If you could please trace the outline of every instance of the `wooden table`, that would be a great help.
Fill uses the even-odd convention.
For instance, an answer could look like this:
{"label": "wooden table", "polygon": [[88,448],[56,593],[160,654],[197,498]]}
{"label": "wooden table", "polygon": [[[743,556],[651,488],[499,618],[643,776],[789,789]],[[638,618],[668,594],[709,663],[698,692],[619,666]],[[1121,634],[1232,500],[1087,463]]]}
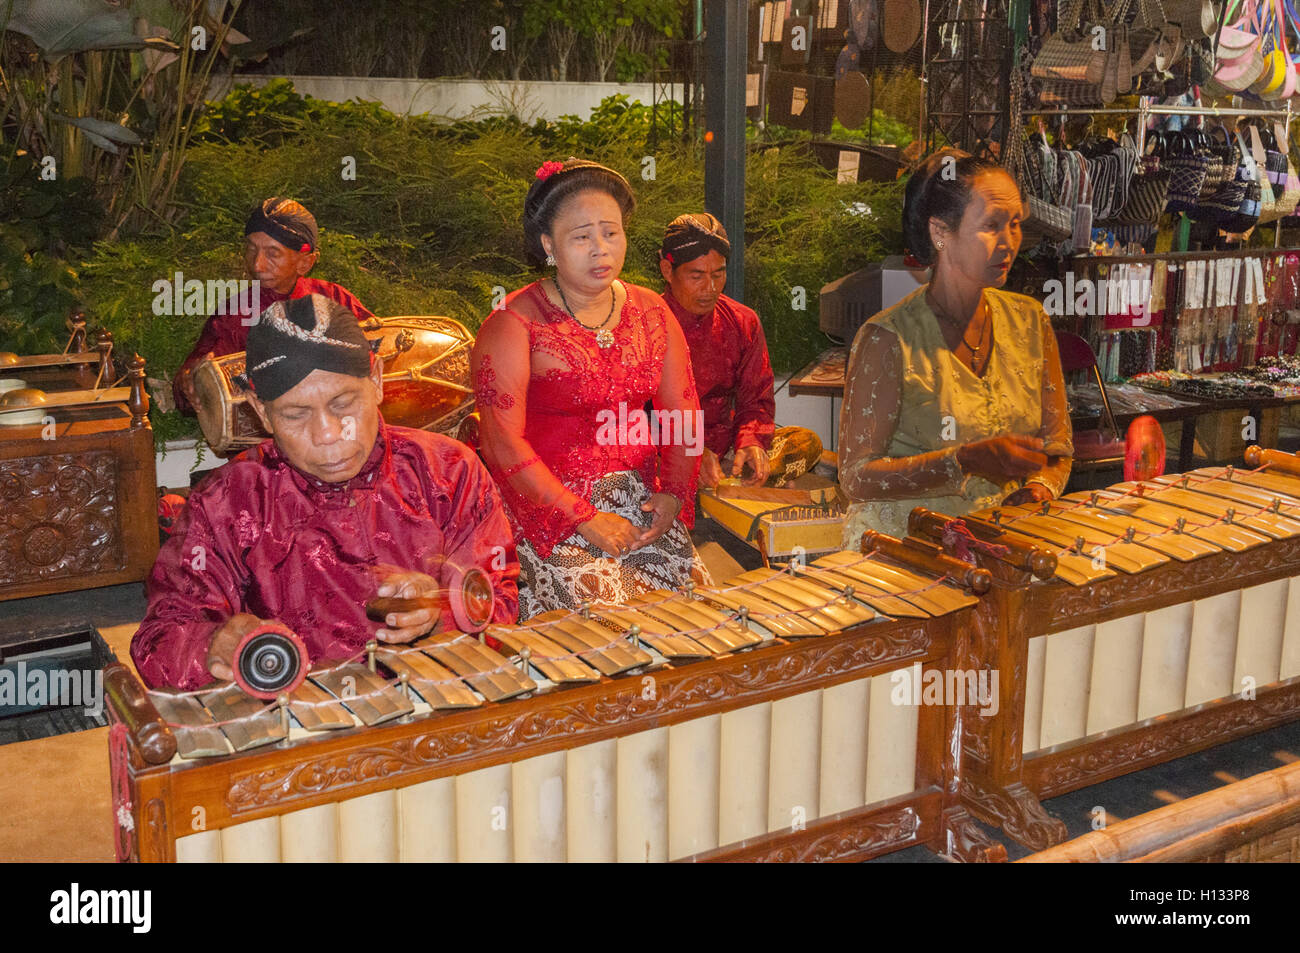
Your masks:
{"label": "wooden table", "polygon": [[[0,426],[0,600],[144,580],[158,551],[156,472],[153,434],[147,416],[143,359],[132,363],[130,395],[126,401],[49,409],[45,423]],[[61,389],[55,373],[44,368],[38,376],[29,368],[10,373],[53,393],[85,386],[75,368]]]}

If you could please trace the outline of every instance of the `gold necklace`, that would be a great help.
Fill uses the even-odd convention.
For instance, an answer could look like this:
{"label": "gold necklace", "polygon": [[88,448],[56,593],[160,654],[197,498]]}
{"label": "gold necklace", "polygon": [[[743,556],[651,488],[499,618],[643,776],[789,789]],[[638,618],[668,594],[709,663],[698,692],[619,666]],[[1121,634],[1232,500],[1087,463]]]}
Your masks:
{"label": "gold necklace", "polygon": [[611,293],[611,303],[609,312],[604,320],[598,325],[593,327],[585,325],[577,318],[576,314],[569,305],[557,278],[553,280],[565,308],[569,315],[577,324],[590,332],[594,333],[597,345],[602,349],[607,349],[613,345],[614,339],[612,332],[605,327],[609,322],[614,312],[614,306],[616,299],[616,293],[612,283],[610,287]]}
{"label": "gold necklace", "polygon": [[[983,346],[984,332],[990,325],[987,319],[987,303],[981,296],[981,305],[976,317],[984,316],[985,320],[982,326],[976,343],[973,347],[966,339],[966,335],[969,328],[969,322],[961,331],[961,341],[971,352],[973,360],[978,359],[979,352]],[[958,326],[956,322],[936,307],[933,298],[929,298],[929,304],[935,315],[953,326]]]}

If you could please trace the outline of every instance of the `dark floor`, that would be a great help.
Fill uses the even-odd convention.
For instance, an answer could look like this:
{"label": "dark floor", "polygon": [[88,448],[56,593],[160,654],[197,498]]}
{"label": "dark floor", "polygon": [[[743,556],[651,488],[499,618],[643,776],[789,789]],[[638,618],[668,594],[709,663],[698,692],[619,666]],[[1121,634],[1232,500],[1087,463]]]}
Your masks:
{"label": "dark floor", "polygon": [[[1070,839],[1090,833],[1095,808],[1103,809],[1108,823],[1115,823],[1248,777],[1300,760],[1300,723],[1292,723],[1138,772],[1047,800],[1043,803],[1049,813],[1065,822]],[[869,863],[942,863],[946,861],[923,847],[915,847],[877,858]],[[981,824],[982,830],[1006,846],[1009,861],[1028,856],[1031,851],[1006,837],[999,831]]]}
{"label": "dark floor", "polygon": [[20,635],[76,627],[83,624],[98,628],[137,622],[145,616],[147,604],[142,583],[131,583],[116,586],[0,602],[0,647]]}

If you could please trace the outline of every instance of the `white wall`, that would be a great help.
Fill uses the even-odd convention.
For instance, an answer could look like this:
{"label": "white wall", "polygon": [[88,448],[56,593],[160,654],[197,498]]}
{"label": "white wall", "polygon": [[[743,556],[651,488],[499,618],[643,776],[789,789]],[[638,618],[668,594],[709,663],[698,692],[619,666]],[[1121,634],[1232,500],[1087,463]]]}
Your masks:
{"label": "white wall", "polygon": [[[290,79],[298,93],[326,101],[345,102],[354,99],[377,102],[396,115],[427,114],[450,119],[479,118],[487,115],[515,113],[528,123],[541,118],[552,120],[571,114],[586,119],[602,99],[617,93],[648,105],[653,101],[653,85],[648,83],[607,83],[450,79],[420,79],[314,76],[235,75],[234,82],[262,86],[274,78]],[[221,98],[231,85],[223,76],[209,85],[209,98]],[[678,85],[674,98],[681,99]]]}
{"label": "white wall", "polygon": [[775,422],[777,426],[797,426],[804,427],[816,433],[823,444],[823,449],[833,452],[837,450],[840,398],[808,395],[793,397],[785,389],[775,396]]}
{"label": "white wall", "polygon": [[206,443],[201,441],[203,446],[203,456],[197,467],[198,455],[196,441],[192,439],[167,441],[165,452],[156,452],[156,486],[176,489],[190,486],[192,470],[203,471],[214,468],[224,462],[221,458],[216,457]]}

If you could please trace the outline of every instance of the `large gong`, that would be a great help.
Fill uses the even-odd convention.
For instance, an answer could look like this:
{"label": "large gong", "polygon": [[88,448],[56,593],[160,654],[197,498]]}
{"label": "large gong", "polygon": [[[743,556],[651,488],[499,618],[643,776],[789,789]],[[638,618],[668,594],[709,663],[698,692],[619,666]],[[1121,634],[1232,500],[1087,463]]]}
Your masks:
{"label": "large gong", "polygon": [[[387,423],[455,436],[460,422],[473,408],[473,394],[469,379],[469,355],[474,336],[460,323],[445,316],[401,316],[371,319],[361,324],[367,339],[380,341],[378,353],[383,360],[384,397],[380,408]],[[193,372],[198,420],[205,438],[217,455],[229,455],[258,444],[267,437],[237,378],[245,372],[245,353],[239,352],[200,362]]]}

